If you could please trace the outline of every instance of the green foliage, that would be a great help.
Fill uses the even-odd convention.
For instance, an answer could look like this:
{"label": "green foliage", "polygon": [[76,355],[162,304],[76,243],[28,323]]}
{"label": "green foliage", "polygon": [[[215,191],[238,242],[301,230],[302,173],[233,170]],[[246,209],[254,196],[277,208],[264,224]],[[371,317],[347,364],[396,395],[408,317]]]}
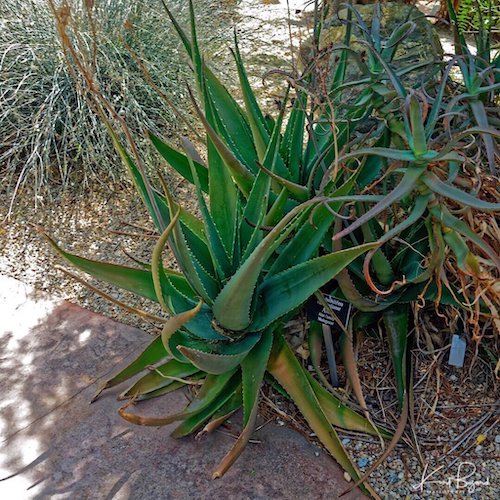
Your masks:
{"label": "green foliage", "polygon": [[[344,335],[382,319],[394,368],[402,421],[388,449],[400,438],[408,412],[412,303],[430,301],[451,306],[465,316],[485,311],[497,302],[490,284],[500,266],[488,234],[479,234],[473,219],[462,214],[489,216],[500,210],[500,203],[489,190],[487,200],[475,193],[465,173],[476,171],[476,158],[489,157],[500,133],[476,105],[493,89],[482,81],[489,68],[470,78],[466,93],[457,95],[448,76],[455,65],[474,63],[472,56],[455,58],[427,73],[424,81],[409,83],[402,76],[421,67],[396,57],[398,44],[414,29],[411,20],[388,34],[380,29],[380,6],[376,6],[370,28],[350,5],[348,14],[362,29],[363,37],[356,42],[366,49],[366,58],[350,46],[351,30],[346,30],[345,42],[331,49],[340,52],[327,95],[317,93],[315,82],[324,68],[311,66],[299,80],[290,75],[281,111],[274,121],[266,119],[249,84],[237,43],[234,52],[244,109],[211,70],[198,45],[193,7],[190,1],[191,29],[188,35],[167,8],[167,12],[190,58],[195,78],[196,95],[189,89],[192,105],[206,132],[206,164],[186,141],[181,152],[152,132],[148,135],[162,158],[191,184],[198,201],[199,216],[181,207],[164,181],[161,190],[150,181],[125,122],[108,119],[114,110],[98,90],[90,89],[91,98],[160,234],[149,268],[140,270],[102,263],[72,255],[48,240],[69,263],[94,276],[160,303],[169,318],[164,321],[161,334],[132,364],[107,382],[103,388],[114,386],[155,364],[156,370],[149,372],[122,393],[122,397],[139,400],[159,396],[186,385],[202,383],[200,391],[182,412],[160,418],[143,417],[122,407],[119,414],[132,423],[156,426],[182,421],[172,435],[181,437],[203,427],[210,432],[241,405],[244,410],[244,431],[213,474],[219,478],[243,450],[255,425],[260,388],[268,372],[295,403],[322,443],[355,480],[364,480],[341,445],[334,426],[389,437],[390,433],[356,413],[312,377],[297,360],[287,343],[285,327],[311,295],[326,292],[348,299],[357,310]],[[313,322],[310,341],[312,363],[318,372],[322,344],[317,326]],[[161,255],[168,244],[182,273],[164,267]],[[348,80],[345,69],[353,59],[359,66],[363,78]],[[344,360],[352,381],[358,380],[353,356]],[[128,151],[119,138],[117,122],[128,139]],[[58,25],[64,34],[69,28],[56,10]],[[92,82],[89,66],[81,64],[86,79]],[[461,115],[461,121],[456,127],[452,116]],[[344,352],[349,357],[351,337]],[[374,494],[369,485],[364,485],[365,492]],[[71,39],[63,37],[63,44],[72,44]],[[69,62],[77,65],[74,53]]]}
{"label": "green foliage", "polygon": [[461,0],[457,12],[458,29],[463,33],[474,31],[479,31],[482,29],[489,31],[500,31],[500,5],[492,0]]}

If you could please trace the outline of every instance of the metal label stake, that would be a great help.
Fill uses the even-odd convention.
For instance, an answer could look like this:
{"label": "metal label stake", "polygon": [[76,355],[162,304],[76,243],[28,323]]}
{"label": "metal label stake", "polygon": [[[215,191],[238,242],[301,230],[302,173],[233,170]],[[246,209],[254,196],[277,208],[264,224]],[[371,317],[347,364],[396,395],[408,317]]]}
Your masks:
{"label": "metal label stake", "polygon": [[323,335],[329,368],[330,374],[331,383],[333,387],[339,387],[340,383],[339,385],[335,356],[335,352],[332,335],[332,330],[330,326],[325,324],[322,324]]}

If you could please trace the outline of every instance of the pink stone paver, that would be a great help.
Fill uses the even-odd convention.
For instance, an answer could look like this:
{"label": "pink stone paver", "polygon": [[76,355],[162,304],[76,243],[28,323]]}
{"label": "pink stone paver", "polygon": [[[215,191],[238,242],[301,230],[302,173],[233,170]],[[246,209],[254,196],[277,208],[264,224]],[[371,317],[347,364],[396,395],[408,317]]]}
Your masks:
{"label": "pink stone paver", "polygon": [[[140,350],[150,337],[139,330],[113,321],[69,303],[38,293],[15,279],[0,276],[0,405],[0,479],[0,500],[23,500],[32,498],[89,499],[335,499],[347,486],[342,471],[332,459],[291,429],[269,423],[254,435],[259,444],[250,444],[236,463],[224,477],[215,481],[210,480],[211,472],[232,444],[232,438],[220,432],[197,441],[191,437],[175,440],[169,436],[170,427],[155,428],[134,426],[121,419],[116,411],[120,405],[115,396],[124,388],[119,387],[89,406],[89,401],[102,380]],[[150,415],[174,412],[185,403],[185,396],[180,393],[141,404],[141,411]],[[363,498],[358,490],[342,498]],[[232,431],[237,432],[240,422],[235,418]]]}

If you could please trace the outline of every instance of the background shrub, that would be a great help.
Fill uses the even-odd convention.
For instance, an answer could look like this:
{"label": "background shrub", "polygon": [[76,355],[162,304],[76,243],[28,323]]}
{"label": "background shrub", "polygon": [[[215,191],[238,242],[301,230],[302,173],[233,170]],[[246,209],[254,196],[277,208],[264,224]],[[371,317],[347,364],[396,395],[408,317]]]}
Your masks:
{"label": "background shrub", "polygon": [[[14,194],[26,183],[33,184],[36,194],[53,184],[88,186],[90,181],[119,180],[123,170],[115,155],[113,147],[103,126],[76,89],[63,58],[52,16],[47,3],[42,0],[1,0],[0,5],[0,142],[0,185]],[[138,145],[148,165],[155,165],[157,159],[149,153],[146,142],[141,140],[144,128],[169,136],[183,128],[168,106],[146,80],[122,42],[121,37],[145,63],[155,83],[166,92],[175,104],[181,103],[185,93],[183,81],[189,74],[176,37],[166,22],[158,3],[155,8],[146,0],[104,0],[95,3],[97,26],[98,54],[96,72],[104,95],[111,101],[120,114],[125,115],[130,128],[139,139]],[[79,35],[90,50],[92,35],[83,1],[71,0],[72,17],[78,25]],[[216,39],[220,36],[232,36],[212,25],[200,34],[205,40]],[[218,15],[217,7],[202,1],[202,8],[211,8],[212,22],[224,24],[224,16]],[[171,2],[182,20],[185,13],[185,1]]]}

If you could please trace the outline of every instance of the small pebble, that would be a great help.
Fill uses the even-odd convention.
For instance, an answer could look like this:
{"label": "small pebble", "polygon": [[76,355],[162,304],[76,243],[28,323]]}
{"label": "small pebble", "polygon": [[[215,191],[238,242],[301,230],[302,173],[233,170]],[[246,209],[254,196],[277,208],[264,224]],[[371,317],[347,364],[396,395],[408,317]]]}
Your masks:
{"label": "small pebble", "polygon": [[364,457],[358,460],[358,466],[362,468],[367,466],[368,462],[369,462],[368,458]]}
{"label": "small pebble", "polygon": [[398,479],[402,480],[403,478],[404,480],[404,471],[403,473],[402,471],[398,473]]}
{"label": "small pebble", "polygon": [[453,382],[455,382],[459,379],[456,376],[452,374],[451,376],[450,374],[449,380]]}
{"label": "small pebble", "polygon": [[348,482],[352,481],[351,480],[351,477],[348,472],[344,472],[344,479]]}
{"label": "small pebble", "polygon": [[398,482],[398,477],[396,473],[392,472],[388,475],[389,482],[394,483]]}
{"label": "small pebble", "polygon": [[320,453],[318,452],[314,452],[314,455],[317,457],[321,456],[320,455]]}
{"label": "small pebble", "polygon": [[348,438],[344,438],[343,440],[342,438],[342,443],[344,446],[350,443],[352,441]]}
{"label": "small pebble", "polygon": [[495,442],[496,444],[500,444],[500,434],[499,434],[495,436]]}
{"label": "small pebble", "polygon": [[478,453],[482,451],[483,447],[482,445],[478,445],[475,449],[476,452]]}

